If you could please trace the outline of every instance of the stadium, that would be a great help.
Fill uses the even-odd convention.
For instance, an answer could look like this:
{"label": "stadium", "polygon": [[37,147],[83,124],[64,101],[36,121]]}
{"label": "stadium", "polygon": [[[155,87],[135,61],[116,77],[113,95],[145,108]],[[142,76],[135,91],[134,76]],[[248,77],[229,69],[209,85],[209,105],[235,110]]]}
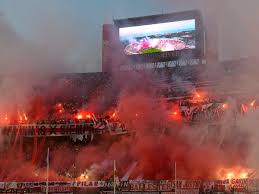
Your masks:
{"label": "stadium", "polygon": [[201,13],[195,10],[175,13],[114,20],[113,24],[103,25],[103,73],[59,74],[54,76],[49,83],[42,87],[35,86],[27,99],[29,103],[23,104],[10,104],[0,111],[0,124],[2,141],[0,163],[0,193],[143,193],[164,194],[179,193],[183,194],[214,193],[257,193],[259,188],[256,171],[248,165],[246,160],[249,147],[248,132],[243,130],[252,114],[258,110],[256,90],[251,94],[249,88],[233,84],[240,81],[239,72],[246,73],[242,64],[250,63],[249,59],[221,63],[217,72],[208,71],[211,59],[206,50],[205,30]]}

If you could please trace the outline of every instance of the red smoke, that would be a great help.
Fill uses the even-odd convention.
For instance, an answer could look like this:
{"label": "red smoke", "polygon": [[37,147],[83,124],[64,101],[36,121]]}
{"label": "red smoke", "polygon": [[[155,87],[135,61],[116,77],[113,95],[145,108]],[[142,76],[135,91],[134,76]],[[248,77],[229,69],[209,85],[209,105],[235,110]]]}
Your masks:
{"label": "red smoke", "polygon": [[[233,144],[231,137],[227,137],[223,148],[215,139],[216,135],[212,138],[208,135],[204,138],[202,138],[209,130],[216,134],[218,129],[211,126],[203,132],[197,127],[193,127],[181,121],[181,114],[178,106],[172,106],[168,109],[166,102],[158,100],[150,90],[142,89],[142,85],[135,88],[130,86],[119,98],[115,113],[111,113],[119,120],[124,123],[127,129],[134,133],[134,135],[121,137],[115,139],[106,135],[100,139],[98,144],[84,147],[80,146],[75,151],[69,143],[58,145],[56,140],[50,140],[53,142],[42,140],[36,148],[31,145],[26,152],[16,149],[21,141],[17,140],[17,146],[10,150],[8,155],[0,158],[0,180],[5,181],[9,180],[24,181],[45,179],[46,163],[39,161],[45,161],[46,153],[45,154],[46,146],[50,144],[50,156],[51,180],[65,180],[74,176],[78,176],[87,171],[89,174],[89,179],[94,179],[109,178],[112,174],[113,165],[111,161],[116,160],[118,174],[121,178],[135,161],[137,164],[130,176],[132,178],[142,177],[146,179],[168,179],[174,177],[174,164],[177,163],[177,176],[181,178],[217,178],[218,169],[223,167],[242,166],[246,165],[245,157],[246,149],[242,149],[244,144],[240,143]],[[33,119],[38,119],[46,117],[49,107],[45,98],[39,97],[34,97],[29,108],[30,115],[35,115]],[[82,117],[87,118],[90,113],[82,111],[77,114],[78,120]],[[25,153],[34,153],[31,162],[25,161],[26,156]],[[66,172],[71,176],[65,177]],[[16,168],[21,165],[23,168]]]}

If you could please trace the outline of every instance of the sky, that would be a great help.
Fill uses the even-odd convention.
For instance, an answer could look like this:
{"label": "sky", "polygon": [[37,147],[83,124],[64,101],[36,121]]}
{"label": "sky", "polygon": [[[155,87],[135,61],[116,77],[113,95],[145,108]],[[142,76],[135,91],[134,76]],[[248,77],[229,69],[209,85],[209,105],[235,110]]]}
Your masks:
{"label": "sky", "polygon": [[172,33],[176,33],[178,32],[195,30],[195,20],[186,20],[182,21],[172,22],[153,24],[139,26],[135,26],[120,28],[119,31],[120,38],[122,41],[125,40],[134,38],[139,37],[154,35]]}
{"label": "sky", "polygon": [[[35,44],[47,47],[50,52],[55,53],[61,57],[66,57],[65,63],[69,63],[69,71],[73,71],[71,63],[74,64],[74,72],[89,71],[100,71],[101,65],[101,41],[102,23],[111,23],[113,18],[121,15],[124,16],[123,10],[133,9],[131,3],[127,3],[129,8],[125,4],[118,1],[97,0],[93,1],[83,0],[54,0],[29,0],[19,1],[0,0],[0,11],[4,16],[8,22],[22,38]],[[148,1],[142,2],[135,4],[134,15],[138,15],[138,7],[145,7]],[[150,5],[146,12],[148,14],[156,12],[158,10],[153,10],[155,7],[155,3],[152,3],[152,0],[148,0]],[[113,7],[115,3],[119,5]],[[116,7],[120,7],[120,9],[116,9]]]}
{"label": "sky", "polygon": [[178,10],[170,0],[80,0],[22,0],[0,0],[0,12],[3,16],[5,20],[21,38],[30,43],[46,49],[50,53],[56,57],[64,58],[64,65],[65,71],[84,72],[101,71],[102,24],[107,23],[112,23],[113,19],[150,15],[154,14],[169,13],[176,11],[192,9],[193,6],[182,7],[182,1],[173,1],[178,3]]}

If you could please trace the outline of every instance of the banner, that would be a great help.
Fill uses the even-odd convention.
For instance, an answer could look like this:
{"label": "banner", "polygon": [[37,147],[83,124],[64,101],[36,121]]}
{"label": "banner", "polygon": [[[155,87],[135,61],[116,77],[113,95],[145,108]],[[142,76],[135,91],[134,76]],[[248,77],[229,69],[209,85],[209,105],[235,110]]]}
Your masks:
{"label": "banner", "polygon": [[6,135],[13,135],[18,131],[23,136],[28,136],[26,137],[33,136],[69,136],[75,134],[82,134],[93,131],[94,129],[92,125],[86,123],[87,124],[52,124],[32,125],[28,125],[24,124],[20,125],[14,125],[4,126],[3,129],[3,134]]}
{"label": "banner", "polygon": [[[254,193],[259,192],[259,180],[251,179],[231,179],[233,180],[215,181],[184,180],[177,180],[176,182],[174,180],[163,180],[159,181],[145,180],[138,181],[134,180],[125,181],[121,181],[116,184],[116,193],[127,194],[139,193],[176,194],[197,194],[200,192],[208,193],[209,192],[213,193],[218,192],[233,192],[246,193],[250,192]],[[95,190],[100,193],[107,194],[113,191],[113,181],[81,181],[77,182],[49,182],[49,193],[71,193],[74,189],[79,190]],[[0,182],[0,193],[38,193],[42,193],[46,192],[46,182]],[[176,184],[176,189],[175,186],[175,182]]]}
{"label": "banner", "polygon": [[63,136],[84,135],[93,134],[100,134],[107,133],[118,134],[127,133],[127,131],[120,122],[112,122],[108,123],[102,127],[101,128],[98,122],[95,126],[93,123],[71,124],[35,124],[29,125],[31,124],[11,125],[4,126],[0,127],[2,128],[3,135],[11,136],[15,136],[18,131],[20,135],[27,137],[34,137],[36,136],[41,137],[48,136],[52,137]]}

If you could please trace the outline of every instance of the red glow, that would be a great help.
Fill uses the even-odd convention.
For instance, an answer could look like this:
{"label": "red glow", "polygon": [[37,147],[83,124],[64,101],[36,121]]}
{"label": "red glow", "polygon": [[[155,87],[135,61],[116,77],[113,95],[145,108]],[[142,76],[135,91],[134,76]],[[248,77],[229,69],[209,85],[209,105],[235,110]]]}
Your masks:
{"label": "red glow", "polygon": [[172,111],[171,116],[173,120],[179,120],[181,118],[180,115],[179,111]]}
{"label": "red glow", "polygon": [[95,116],[93,114],[88,112],[82,111],[76,115],[76,117],[78,120],[87,119],[91,119]]}
{"label": "red glow", "polygon": [[256,101],[254,99],[250,104],[251,107],[254,107]]}
{"label": "red glow", "polygon": [[116,113],[115,112],[112,114],[112,118],[116,117]]}
{"label": "red glow", "polygon": [[89,180],[89,175],[84,173],[80,175],[81,176],[77,178],[81,181],[85,181]]}
{"label": "red glow", "polygon": [[222,106],[223,109],[227,109],[228,108],[228,104],[224,103]]}
{"label": "red glow", "polygon": [[241,108],[243,113],[246,113],[247,112],[247,108],[246,105],[242,104]]}
{"label": "red glow", "polygon": [[173,104],[171,109],[169,113],[169,119],[174,121],[178,121],[182,120],[181,117],[182,119],[181,115],[181,111],[178,104]]}
{"label": "red glow", "polygon": [[193,95],[193,99],[191,99],[195,102],[200,102],[204,101],[205,97],[206,97],[206,93],[202,92],[197,93],[199,92],[195,92]]}
{"label": "red glow", "polygon": [[254,171],[251,169],[249,169],[241,167],[233,167],[235,168],[225,169],[227,168],[222,168],[218,170],[217,174],[218,178],[222,180],[227,179],[245,179],[249,178],[249,174],[250,174]]}
{"label": "red glow", "polygon": [[56,104],[55,108],[58,114],[59,112],[60,114],[64,112],[63,104],[61,103],[57,103],[59,104]]}
{"label": "red glow", "polygon": [[172,120],[177,121],[181,120],[181,116],[180,111],[178,106],[173,106],[172,111],[170,113],[170,117]]}
{"label": "red glow", "polygon": [[7,114],[4,119],[7,121],[8,119]]}
{"label": "red glow", "polygon": [[76,118],[79,120],[83,119],[83,115],[82,114],[78,114]]}
{"label": "red glow", "polygon": [[24,116],[25,121],[29,120],[28,119],[25,113],[23,114]]}

